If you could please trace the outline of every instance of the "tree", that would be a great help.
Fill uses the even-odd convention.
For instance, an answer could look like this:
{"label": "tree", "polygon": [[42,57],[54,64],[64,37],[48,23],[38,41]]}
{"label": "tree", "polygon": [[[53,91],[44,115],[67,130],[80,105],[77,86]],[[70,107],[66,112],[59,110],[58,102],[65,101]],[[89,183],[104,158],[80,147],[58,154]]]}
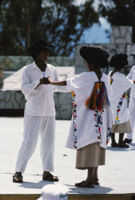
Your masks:
{"label": "tree", "polygon": [[0,16],[1,20],[0,25],[1,28],[0,33],[0,45],[2,48],[2,53],[5,55],[17,55],[22,54],[22,53],[30,44],[33,39],[33,38],[37,36],[36,34],[38,29],[38,23],[40,27],[40,21],[42,20],[43,10],[41,6],[41,4],[42,0],[35,1],[31,0],[24,1],[14,0],[1,0],[0,9]]}
{"label": "tree", "polygon": [[135,24],[135,0],[99,0],[100,4],[99,3],[99,8],[98,10],[100,14],[104,17],[106,17],[109,22],[113,25],[130,26],[134,26]]}
{"label": "tree", "polygon": [[100,1],[98,10],[100,15],[107,18],[107,19],[112,25],[119,26],[131,26],[133,27],[132,40],[135,44],[135,0],[98,0]]}
{"label": "tree", "polygon": [[37,0],[26,0],[22,1],[18,0],[0,0],[0,16],[1,20],[0,25],[0,46],[2,46],[2,53],[6,55],[21,55],[31,44],[39,39],[44,39],[54,45],[53,55],[69,56],[85,30],[91,27],[94,23],[98,22],[98,13],[94,9],[93,4],[94,0],[88,0],[80,6],[75,5],[72,0]]}

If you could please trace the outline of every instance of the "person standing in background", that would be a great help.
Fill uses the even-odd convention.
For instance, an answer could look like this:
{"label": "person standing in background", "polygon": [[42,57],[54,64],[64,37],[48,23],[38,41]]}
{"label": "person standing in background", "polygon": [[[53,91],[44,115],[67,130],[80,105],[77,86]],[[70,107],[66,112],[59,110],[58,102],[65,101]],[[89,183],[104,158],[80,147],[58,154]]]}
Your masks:
{"label": "person standing in background", "polygon": [[[130,97],[129,106],[130,122],[132,132],[126,135],[126,138],[124,140],[125,143],[131,143],[133,139],[133,137],[135,126],[135,89],[134,85],[131,87]],[[135,82],[135,66],[133,66],[130,71],[127,77],[127,78],[133,82],[133,85]]]}
{"label": "person standing in background", "polygon": [[[112,57],[110,61],[110,66],[114,68],[114,70],[110,72],[109,71],[110,85],[112,89],[112,94],[111,103],[113,114],[113,120],[112,133],[111,138],[112,142],[111,146],[114,147],[122,147],[126,148],[130,147],[124,142],[124,133],[129,133],[131,132],[130,123],[129,118],[130,120],[129,113],[129,112],[127,104],[128,103],[127,98],[128,98],[127,91],[132,86],[132,82],[128,80],[126,76],[121,72],[124,67],[128,64],[127,55],[125,54],[117,54],[113,56]],[[115,138],[115,133],[119,133],[119,140],[117,144]]]}

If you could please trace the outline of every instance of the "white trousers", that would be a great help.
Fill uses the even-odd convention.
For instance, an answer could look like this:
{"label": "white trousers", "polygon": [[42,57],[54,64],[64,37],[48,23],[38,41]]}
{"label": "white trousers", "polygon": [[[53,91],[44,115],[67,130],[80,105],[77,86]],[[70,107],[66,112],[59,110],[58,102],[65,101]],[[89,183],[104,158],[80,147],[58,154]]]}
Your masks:
{"label": "white trousers", "polygon": [[15,170],[18,172],[24,172],[25,169],[28,161],[32,155],[35,149],[38,139],[39,133],[41,137],[41,142],[40,151],[42,162],[43,171],[53,171],[54,169],[54,152],[55,136],[54,131],[55,133],[55,117],[49,117],[25,116],[24,119],[24,128],[23,139],[18,155],[17,159],[16,166]]}

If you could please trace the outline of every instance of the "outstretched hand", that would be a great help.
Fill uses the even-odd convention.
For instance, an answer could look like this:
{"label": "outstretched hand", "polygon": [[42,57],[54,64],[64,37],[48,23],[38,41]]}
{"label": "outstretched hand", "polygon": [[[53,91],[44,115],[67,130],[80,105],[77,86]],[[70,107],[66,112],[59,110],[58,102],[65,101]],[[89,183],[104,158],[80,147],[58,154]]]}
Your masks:
{"label": "outstretched hand", "polygon": [[52,81],[49,77],[45,78],[45,77],[41,79],[40,80],[40,84],[48,84],[60,86],[66,86],[67,84],[67,82],[65,81]]}

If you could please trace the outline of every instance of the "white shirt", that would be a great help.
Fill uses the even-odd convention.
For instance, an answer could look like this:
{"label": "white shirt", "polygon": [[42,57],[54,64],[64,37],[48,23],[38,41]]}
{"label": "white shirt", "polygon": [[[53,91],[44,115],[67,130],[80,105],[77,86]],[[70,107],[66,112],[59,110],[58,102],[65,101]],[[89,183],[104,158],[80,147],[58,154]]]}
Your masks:
{"label": "white shirt", "polygon": [[[124,95],[124,91],[125,92],[132,86],[132,82],[129,80],[127,78],[124,74],[119,72],[115,72],[112,77],[112,84],[110,84],[110,85],[112,89],[112,94],[111,103],[113,114],[113,124],[120,124],[128,121],[129,119],[129,112],[127,106],[127,95]],[[109,75],[109,77],[111,73],[110,71]]]}
{"label": "white shirt", "polygon": [[[67,147],[75,149],[74,143],[75,144],[76,143],[77,150],[88,145],[96,142],[100,142],[100,146],[104,148],[106,148],[107,133],[108,128],[112,128],[112,118],[110,106],[106,108],[104,108],[104,112],[99,112],[98,111],[97,116],[95,116],[96,112],[92,110],[90,110],[85,106],[85,102],[86,100],[90,95],[92,91],[94,85],[98,80],[97,76],[96,76],[95,72],[84,72],[74,77],[67,80],[67,87],[71,90],[73,91],[73,105],[72,118],[71,125],[66,145]],[[111,93],[110,89],[108,76],[103,73],[101,80],[102,81],[104,82],[107,90],[107,94]],[[101,136],[99,140],[97,131],[100,130]],[[100,120],[98,121],[99,117],[100,115]]]}
{"label": "white shirt", "polygon": [[[24,69],[22,77],[22,82],[21,89],[27,101],[26,103],[25,112],[26,115],[37,116],[55,116],[54,97],[54,93],[53,86],[51,85],[44,85],[46,84],[39,85],[36,89],[36,86],[40,83],[40,79],[44,76],[40,69],[37,66],[35,62],[25,66]],[[56,70],[53,65],[47,64],[47,67],[45,73],[45,77],[50,77],[51,80],[58,81],[58,75]]]}
{"label": "white shirt", "polygon": [[[133,116],[135,112],[135,85],[134,82],[131,88],[130,96],[129,107],[129,111],[131,115],[132,113],[132,117],[133,119],[130,119],[134,121],[134,118]],[[130,71],[127,77],[129,79],[132,81],[135,81],[135,66],[133,66]]]}
{"label": "white shirt", "polygon": [[133,66],[130,71],[127,77],[129,79],[133,81],[135,80],[135,66]]}

